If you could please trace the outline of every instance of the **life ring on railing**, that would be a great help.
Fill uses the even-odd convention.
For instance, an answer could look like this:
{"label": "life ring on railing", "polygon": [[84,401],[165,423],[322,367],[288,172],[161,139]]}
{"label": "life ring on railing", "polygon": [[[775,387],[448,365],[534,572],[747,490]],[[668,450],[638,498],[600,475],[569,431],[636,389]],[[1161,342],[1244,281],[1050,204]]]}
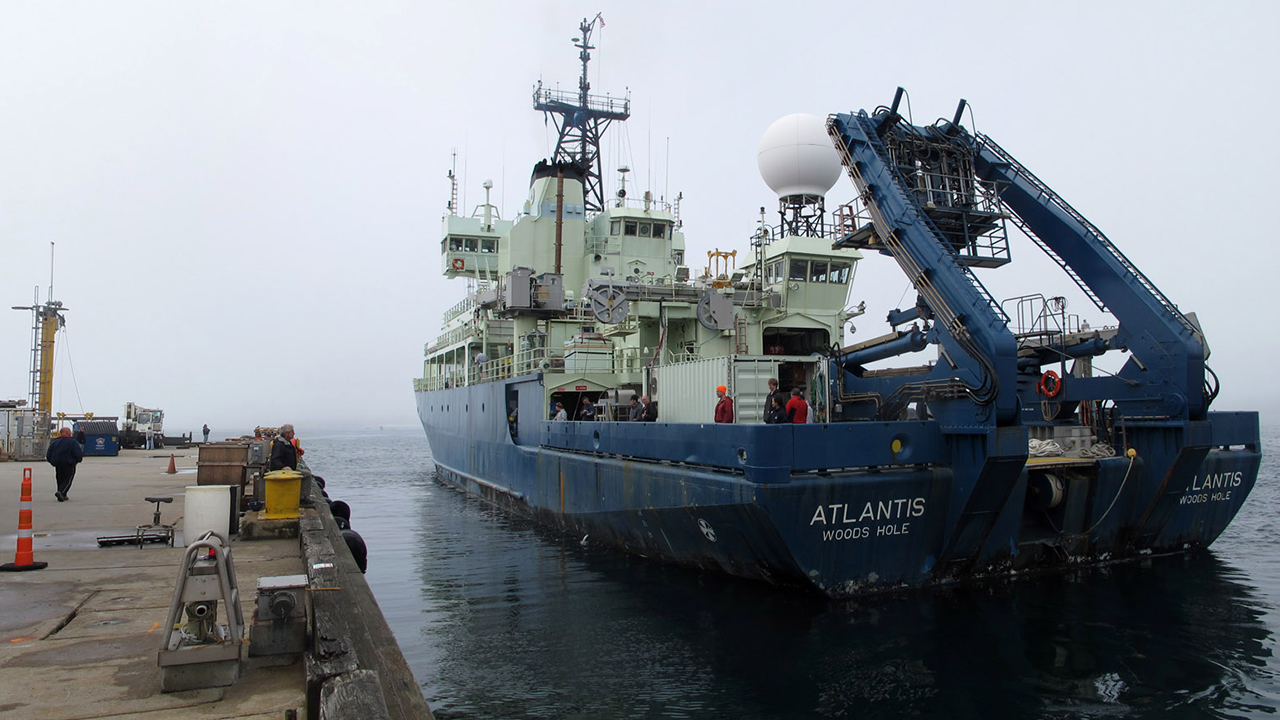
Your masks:
{"label": "life ring on railing", "polygon": [[1053,370],[1049,370],[1043,373],[1036,386],[1037,392],[1044,395],[1048,398],[1053,398],[1058,396],[1062,389],[1062,382],[1060,376]]}
{"label": "life ring on railing", "polygon": [[451,263],[452,269],[456,271],[460,271],[464,269],[465,265],[465,261],[461,258],[454,258]]}

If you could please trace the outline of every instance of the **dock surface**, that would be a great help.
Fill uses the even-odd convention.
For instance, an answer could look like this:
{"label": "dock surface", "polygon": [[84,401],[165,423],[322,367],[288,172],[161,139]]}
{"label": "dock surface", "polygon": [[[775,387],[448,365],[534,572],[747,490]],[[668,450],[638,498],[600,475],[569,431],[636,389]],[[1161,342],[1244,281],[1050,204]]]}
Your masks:
{"label": "dock surface", "polygon": [[[177,718],[282,718],[290,709],[307,718],[307,662],[298,657],[283,666],[281,656],[245,660],[238,681],[229,687],[162,693],[157,657],[185,548],[183,517],[185,486],[196,485],[196,449],[158,451],[125,450],[117,457],[88,457],[80,465],[67,502],[56,501],[54,469],[45,462],[0,462],[0,563],[14,560],[22,468],[32,468],[34,557],[48,568],[0,575],[0,717],[53,720],[114,717]],[[232,538],[231,551],[247,630],[254,614],[257,578],[307,573],[306,556],[298,538],[245,541]],[[170,495],[174,502],[162,505],[162,522],[177,525],[175,547],[154,544],[99,547],[97,538],[133,534],[137,525],[151,523],[155,506],[144,497]],[[430,715],[423,700],[420,709],[408,713],[392,710],[391,717]],[[371,595],[367,601],[379,623],[383,620]],[[410,676],[400,682],[421,696]],[[167,474],[172,452],[178,473]],[[226,622],[225,608],[219,607],[219,622]]]}

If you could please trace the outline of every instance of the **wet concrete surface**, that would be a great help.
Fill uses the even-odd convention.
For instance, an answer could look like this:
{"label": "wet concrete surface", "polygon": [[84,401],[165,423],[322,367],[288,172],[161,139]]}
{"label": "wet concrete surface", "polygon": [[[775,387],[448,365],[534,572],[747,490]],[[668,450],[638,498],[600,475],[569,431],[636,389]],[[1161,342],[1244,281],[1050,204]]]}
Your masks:
{"label": "wet concrete surface", "polygon": [[[239,682],[230,687],[174,693],[160,693],[160,669],[156,661],[183,555],[182,538],[185,485],[195,485],[196,449],[173,451],[180,474],[166,474],[170,457],[151,451],[124,451],[116,458],[89,457],[80,466],[68,502],[60,503],[53,497],[54,470],[45,463],[0,462],[0,522],[14,522],[14,528],[0,528],[0,562],[9,562],[16,548],[17,503],[23,467],[33,468],[34,559],[50,564],[45,570],[0,574],[0,714],[5,718],[46,718],[54,720],[145,715],[150,720],[173,718],[280,718],[286,709],[303,709],[305,704],[305,674],[301,662],[271,668],[251,660],[244,665]],[[297,540],[242,541],[232,539],[231,551],[246,627],[253,616],[257,577],[305,572]],[[161,545],[98,547],[99,536],[132,534],[136,525],[150,523],[155,506],[142,498],[156,494],[173,496],[174,502],[162,506],[162,522],[177,524],[178,548]],[[225,622],[225,608],[219,605],[219,621]]]}

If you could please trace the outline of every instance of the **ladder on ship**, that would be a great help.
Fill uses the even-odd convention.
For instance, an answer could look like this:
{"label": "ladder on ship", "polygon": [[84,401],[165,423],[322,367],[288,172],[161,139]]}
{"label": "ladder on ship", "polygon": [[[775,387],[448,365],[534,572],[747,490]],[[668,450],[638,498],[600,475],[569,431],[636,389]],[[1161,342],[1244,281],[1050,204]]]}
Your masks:
{"label": "ladder on ship", "polygon": [[749,340],[747,336],[748,323],[746,318],[743,314],[735,313],[734,318],[733,332],[734,342],[734,355],[745,355],[749,353]]}

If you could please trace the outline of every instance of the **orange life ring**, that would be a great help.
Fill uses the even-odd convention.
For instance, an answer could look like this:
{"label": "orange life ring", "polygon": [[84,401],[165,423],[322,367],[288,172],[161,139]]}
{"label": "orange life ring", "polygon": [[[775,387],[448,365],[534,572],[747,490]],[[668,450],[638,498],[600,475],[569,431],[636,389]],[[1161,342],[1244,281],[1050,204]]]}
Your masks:
{"label": "orange life ring", "polygon": [[1036,388],[1037,392],[1044,395],[1049,398],[1053,398],[1058,396],[1062,389],[1062,384],[1060,376],[1054,370],[1048,370],[1042,375],[1037,384]]}
{"label": "orange life ring", "polygon": [[465,261],[461,258],[454,258],[451,264],[453,270],[458,271],[463,270],[465,266]]}

